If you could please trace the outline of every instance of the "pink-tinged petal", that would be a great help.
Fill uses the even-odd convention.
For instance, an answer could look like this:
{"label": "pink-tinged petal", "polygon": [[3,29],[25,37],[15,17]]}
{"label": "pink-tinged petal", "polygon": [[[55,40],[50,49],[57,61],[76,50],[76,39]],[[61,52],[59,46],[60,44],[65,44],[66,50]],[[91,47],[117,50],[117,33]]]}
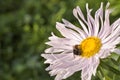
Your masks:
{"label": "pink-tinged petal", "polygon": [[[51,41],[44,43],[46,44],[54,47],[58,46],[58,45],[63,47],[66,46],[70,46],[70,47],[74,45],[76,44],[80,44],[79,43],[75,43],[75,44],[72,43],[68,44],[69,43],[69,39],[67,43],[63,43],[67,41],[63,41],[61,44],[60,40],[54,40],[56,41]],[[61,41],[62,41],[62,40],[61,39]],[[72,41],[71,40],[71,42],[72,42]]]}
{"label": "pink-tinged petal", "polygon": [[115,30],[111,32],[114,33],[118,34],[116,33],[120,34],[120,24],[116,27],[118,28],[113,29]]}
{"label": "pink-tinged petal", "polygon": [[53,47],[52,47],[45,49],[45,53],[49,53],[53,52]]}
{"label": "pink-tinged petal", "polygon": [[82,80],[91,80],[92,74],[93,73],[89,72],[90,68],[89,64],[88,66],[89,63],[90,62],[86,63],[88,65],[86,67],[82,69],[82,71],[81,76]]}
{"label": "pink-tinged petal", "polygon": [[69,61],[69,59],[72,60],[74,59],[73,53],[68,53],[70,54],[42,54],[40,55],[46,59],[50,59],[54,61],[55,63],[55,60],[58,60],[63,61],[60,59],[66,58],[66,56]]}
{"label": "pink-tinged petal", "polygon": [[102,35],[104,31],[104,27],[105,28],[103,24],[103,17],[100,16],[100,22],[101,26],[100,30],[98,34],[98,37],[102,39]]}
{"label": "pink-tinged petal", "polygon": [[[71,61],[69,61],[65,63],[60,65],[58,68],[60,67],[61,68],[66,71],[65,75],[63,76],[63,79],[65,79],[73,74],[77,71],[81,70],[82,68],[79,67],[83,67],[79,64],[82,63],[81,61],[83,61],[84,64],[85,59],[84,60],[81,60],[76,58],[74,60]],[[79,62],[80,61],[80,62]],[[80,66],[79,66],[80,65]]]}
{"label": "pink-tinged petal", "polygon": [[120,49],[116,48],[111,51],[114,52],[120,55]]}
{"label": "pink-tinged petal", "polygon": [[53,40],[58,38],[59,37],[55,36],[53,32],[51,32],[51,35],[53,35],[48,38],[49,40]]}
{"label": "pink-tinged petal", "polygon": [[[53,39],[50,41],[45,43],[51,46],[58,45],[68,46],[72,46],[76,44],[79,44],[80,42],[81,41],[77,41],[66,38],[61,38],[57,37]],[[54,37],[54,36],[53,35],[53,37]],[[62,42],[62,43],[61,44],[61,42]]]}
{"label": "pink-tinged petal", "polygon": [[112,47],[105,49],[101,49],[99,53],[95,55],[98,57],[102,59],[102,58],[106,58],[106,57],[110,56],[110,50],[114,47]]}
{"label": "pink-tinged petal", "polygon": [[94,76],[95,76],[97,69],[98,66],[100,62],[98,57],[95,56],[91,59],[93,59],[92,62],[93,62],[92,67],[93,67],[93,71],[92,72]]}
{"label": "pink-tinged petal", "polygon": [[67,50],[72,50],[74,48],[71,46],[64,46],[64,47],[61,45],[57,46],[59,45],[57,45],[52,48],[56,49],[60,49]]}
{"label": "pink-tinged petal", "polygon": [[102,40],[104,40],[108,35],[109,37],[109,33],[110,34],[112,29],[111,29],[110,25],[109,16],[112,11],[113,10],[108,9],[110,4],[109,1],[106,6],[105,13],[105,18],[103,28],[102,26],[99,34],[99,35]]}
{"label": "pink-tinged petal", "polygon": [[79,34],[74,31],[70,29],[66,28],[64,24],[57,22],[56,25],[57,30],[60,31],[61,34],[65,37],[69,39],[76,40],[76,41],[80,41],[80,39]]}
{"label": "pink-tinged petal", "polygon": [[111,12],[111,10],[107,8],[109,6],[106,6],[105,15],[105,19],[103,27],[101,27],[100,34],[99,35],[102,40],[103,40],[111,34],[112,28],[110,26],[109,16]]}
{"label": "pink-tinged petal", "polygon": [[[87,23],[80,8],[77,6],[73,11],[73,15],[77,18],[81,26],[86,33],[87,35],[88,33],[87,26],[84,24],[85,23],[87,24]],[[80,20],[79,17],[81,18],[82,20]],[[84,23],[81,21],[83,20],[84,22]],[[78,16],[78,15],[79,15],[80,16]]]}
{"label": "pink-tinged petal", "polygon": [[76,61],[80,63],[73,65],[70,66],[66,69],[67,71],[63,78],[65,79],[70,76],[76,72],[81,70],[86,66],[87,60],[85,59],[80,60]]}
{"label": "pink-tinged petal", "polygon": [[112,33],[115,29],[117,29],[120,24],[120,18],[118,19],[111,25],[112,29]]}
{"label": "pink-tinged petal", "polygon": [[104,26],[105,26],[109,27],[110,25],[109,16],[112,11],[113,10],[108,9],[106,5],[105,16]]}
{"label": "pink-tinged petal", "polygon": [[[79,18],[79,17],[86,23],[85,17],[84,16],[80,8],[79,7],[78,5],[75,9],[74,9],[76,13],[74,16],[77,18]],[[74,15],[74,11],[73,12]]]}
{"label": "pink-tinged petal", "polygon": [[114,37],[111,39],[105,43],[104,42],[104,46],[114,46],[118,44],[119,42],[120,44],[120,37]]}
{"label": "pink-tinged petal", "polygon": [[57,49],[52,47],[45,49],[45,53],[57,53],[62,52],[66,49],[59,49],[61,48]]}
{"label": "pink-tinged petal", "polygon": [[59,73],[62,69],[55,69],[49,72],[50,76],[54,76]]}
{"label": "pink-tinged petal", "polygon": [[66,72],[67,71],[63,70],[61,71],[56,75],[55,80],[62,80],[64,75],[65,75]]}
{"label": "pink-tinged petal", "polygon": [[120,30],[120,24],[117,29],[113,32],[106,38],[103,40],[102,41],[103,43],[108,41],[113,38],[117,36],[119,36]]}
{"label": "pink-tinged petal", "polygon": [[[104,39],[110,35],[112,30],[111,26],[110,28],[109,18],[109,14],[112,12],[108,10],[106,10],[106,17],[105,15],[106,19],[105,17],[104,27],[106,27],[106,30],[105,28],[104,33],[102,39]],[[105,31],[106,31],[106,32],[105,33]]]}
{"label": "pink-tinged petal", "polygon": [[57,75],[56,79],[65,79],[73,74],[77,71],[81,70],[82,68],[86,66],[87,60],[85,58],[75,57],[74,57],[72,53],[70,54],[52,54],[54,55],[48,54],[42,54],[43,57],[50,61],[50,65],[51,64],[46,70],[50,70],[50,72],[48,72],[52,75],[51,76]]}
{"label": "pink-tinged petal", "polygon": [[56,59],[53,55],[49,54],[41,54],[41,56],[48,60],[52,60],[50,61],[56,60]]}
{"label": "pink-tinged petal", "polygon": [[[85,59],[79,59],[75,58],[74,60],[70,60],[66,62],[66,60],[65,59],[61,59],[65,61],[64,63],[56,63],[55,62],[56,66],[54,64],[54,68],[52,65],[50,69],[50,66],[49,69],[53,70],[57,69],[55,70],[60,69],[61,69],[61,71],[57,71],[55,72],[54,70],[54,75],[59,75],[60,72],[63,72],[61,73],[65,75],[61,77],[63,78],[61,79],[65,79],[73,74],[77,71],[79,71],[84,67],[86,66],[87,60]],[[65,70],[66,73],[64,73]],[[52,70],[51,72],[53,72]],[[58,61],[57,60],[57,62],[58,62]],[[62,62],[63,62],[63,61],[62,60]],[[58,65],[57,66],[57,64],[58,64]],[[53,76],[53,73],[52,74]]]}
{"label": "pink-tinged petal", "polygon": [[85,66],[82,70],[82,74],[81,72],[82,76],[81,75],[82,79],[83,80],[91,80],[92,74],[95,75],[97,67],[98,67],[99,63],[99,58],[95,56],[96,57],[93,57],[89,58],[86,64],[86,68]]}
{"label": "pink-tinged petal", "polygon": [[79,37],[82,39],[84,39],[88,36],[87,35],[84,31],[79,28],[75,26],[71,23],[68,21],[64,19],[62,19],[66,27],[70,28],[78,32],[80,35]]}
{"label": "pink-tinged petal", "polygon": [[63,79],[65,79],[74,74],[73,72],[69,71],[67,71],[63,77]]}
{"label": "pink-tinged petal", "polygon": [[93,30],[94,28],[94,36],[98,36],[98,32],[100,27],[99,20],[101,16],[102,18],[103,14],[103,4],[102,2],[100,8],[96,11],[95,16],[95,20]]}
{"label": "pink-tinged petal", "polygon": [[91,15],[91,11],[93,10],[88,8],[88,4],[86,4],[87,15],[88,27],[89,32],[88,36],[93,36],[94,32],[93,30],[94,24],[94,19]]}

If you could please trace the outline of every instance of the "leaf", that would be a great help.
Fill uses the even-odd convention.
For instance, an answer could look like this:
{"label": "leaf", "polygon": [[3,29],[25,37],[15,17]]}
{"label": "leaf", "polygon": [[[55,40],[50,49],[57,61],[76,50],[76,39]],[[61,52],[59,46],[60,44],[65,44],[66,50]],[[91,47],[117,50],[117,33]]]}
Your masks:
{"label": "leaf", "polygon": [[101,60],[101,64],[100,65],[107,70],[112,72],[116,74],[116,75],[120,75],[120,71],[114,68],[110,65]]}

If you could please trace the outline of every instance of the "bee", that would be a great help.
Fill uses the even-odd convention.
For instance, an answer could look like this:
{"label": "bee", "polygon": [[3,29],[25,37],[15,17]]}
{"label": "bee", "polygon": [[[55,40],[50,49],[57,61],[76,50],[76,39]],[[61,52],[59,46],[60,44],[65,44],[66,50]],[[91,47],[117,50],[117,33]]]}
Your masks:
{"label": "bee", "polygon": [[75,45],[73,48],[73,54],[76,55],[81,55],[82,53],[82,51],[79,47],[79,45]]}

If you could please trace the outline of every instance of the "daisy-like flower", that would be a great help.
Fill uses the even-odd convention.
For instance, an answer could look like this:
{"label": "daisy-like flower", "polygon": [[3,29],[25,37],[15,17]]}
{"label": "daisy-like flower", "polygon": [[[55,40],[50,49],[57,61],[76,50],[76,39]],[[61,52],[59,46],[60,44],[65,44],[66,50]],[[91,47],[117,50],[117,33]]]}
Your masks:
{"label": "daisy-like flower", "polygon": [[81,10],[78,6],[74,9],[73,10],[73,14],[75,17],[79,22],[82,28],[79,28],[74,25],[68,21],[64,19],[63,18],[63,23],[61,23],[57,22],[56,25],[57,30],[63,35],[63,38],[61,38],[57,36],[52,33],[52,35],[53,36],[49,37],[50,42],[46,42],[46,44],[51,46],[50,48],[46,49],[44,54],[40,55],[46,59],[45,63],[51,64],[46,69],[47,71],[51,71],[48,73],[52,76],[56,75],[55,80],[60,80],[65,79],[72,75],[76,72],[81,70],[81,79],[84,80],[91,80],[92,75],[95,75],[96,71],[97,68],[100,62],[100,59],[108,57],[111,53],[112,52],[120,52],[119,49],[116,48],[116,45],[119,44],[120,40],[120,18],[117,20],[112,24],[110,24],[109,17],[110,14],[112,10],[107,8],[109,7],[109,3],[107,3],[104,13],[103,10],[103,3],[101,3],[101,5],[99,9],[98,9],[95,13],[94,19],[91,15],[91,11],[93,10],[88,8],[88,4],[86,4],[87,18],[86,20]]}

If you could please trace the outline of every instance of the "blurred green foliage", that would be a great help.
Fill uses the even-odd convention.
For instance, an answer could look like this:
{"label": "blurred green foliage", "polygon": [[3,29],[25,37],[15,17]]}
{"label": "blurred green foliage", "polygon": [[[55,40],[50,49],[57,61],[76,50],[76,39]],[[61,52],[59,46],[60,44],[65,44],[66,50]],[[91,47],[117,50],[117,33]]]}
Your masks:
{"label": "blurred green foliage", "polygon": [[[48,37],[52,34],[50,33],[53,32],[58,35],[60,35],[58,31],[55,28],[55,23],[58,21],[62,22],[61,21],[62,17],[68,20],[73,23],[78,23],[76,19],[74,17],[72,13],[73,8],[79,5],[85,14],[85,4],[89,2],[89,7],[94,9],[93,13],[99,8],[100,4],[100,2],[104,2],[104,6],[108,1],[110,1],[111,5],[110,7],[114,8],[115,10],[112,14],[111,23],[115,20],[120,17],[120,2],[119,0],[0,0],[0,80],[52,80],[55,78],[49,76],[48,72],[45,71],[45,69],[48,65],[43,64],[44,60],[40,55],[40,54],[44,52],[44,49],[48,47],[44,43],[48,41]],[[120,73],[118,76],[117,74],[120,70],[120,58],[119,56],[116,60],[116,56],[114,60],[114,55],[111,57],[102,61],[103,63],[112,63],[108,65],[113,67],[109,69],[105,64],[104,65],[102,64],[98,69],[97,76],[92,78],[94,79],[92,80],[120,80]],[[76,72],[74,75],[67,79],[68,80],[80,80],[80,72]],[[113,72],[110,75],[109,72]],[[102,68],[101,66],[106,66]],[[106,72],[104,73],[101,72]]]}

